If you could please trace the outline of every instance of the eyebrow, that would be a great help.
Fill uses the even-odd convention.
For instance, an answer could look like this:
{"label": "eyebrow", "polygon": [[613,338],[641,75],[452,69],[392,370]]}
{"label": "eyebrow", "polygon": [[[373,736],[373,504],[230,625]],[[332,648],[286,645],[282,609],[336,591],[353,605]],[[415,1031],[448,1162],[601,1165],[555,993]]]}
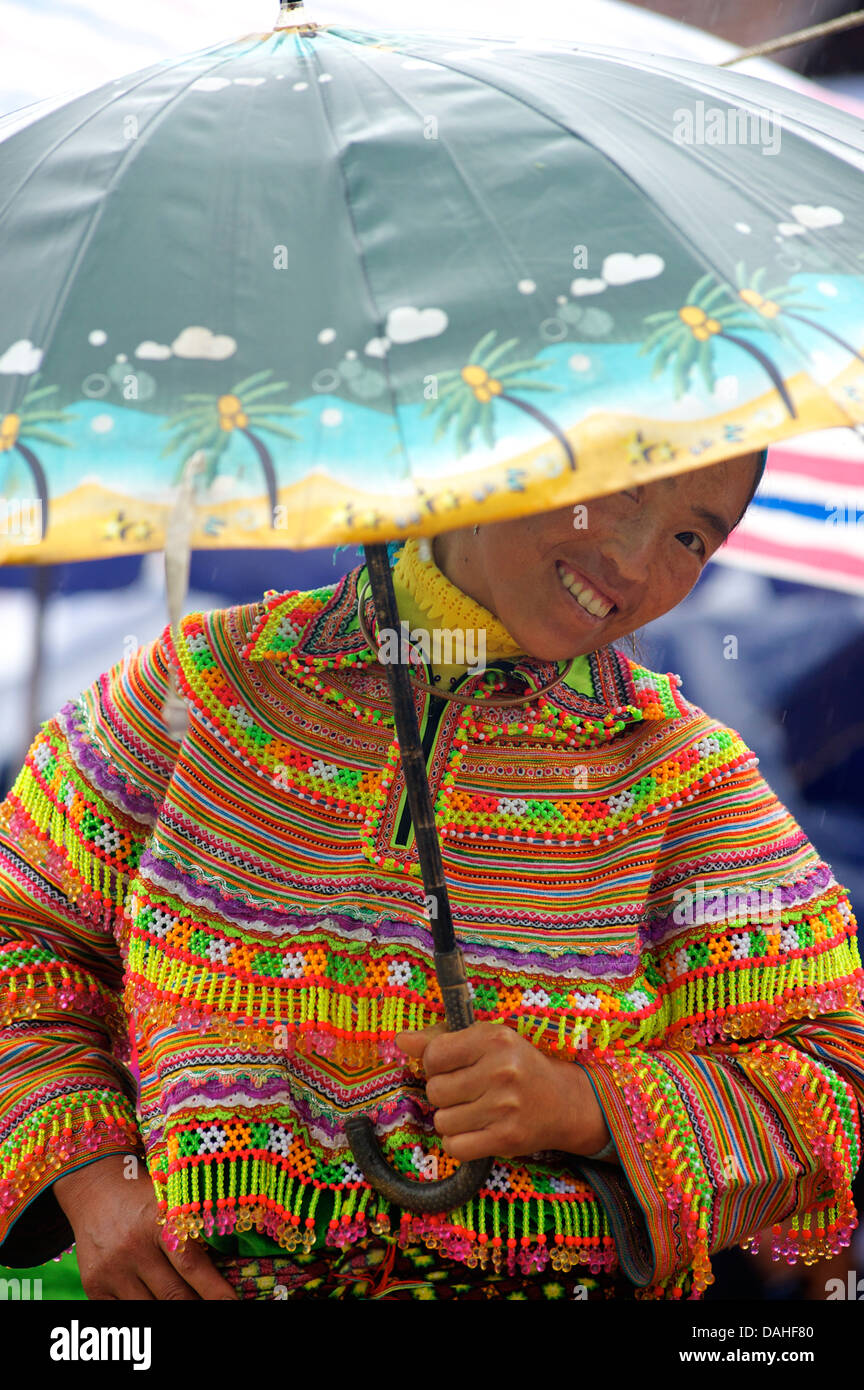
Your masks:
{"label": "eyebrow", "polygon": [[707,522],[716,532],[719,536],[721,540],[725,540],[731,531],[732,526],[717,514],[710,510],[699,505],[694,504],[691,508],[692,513],[698,516]]}

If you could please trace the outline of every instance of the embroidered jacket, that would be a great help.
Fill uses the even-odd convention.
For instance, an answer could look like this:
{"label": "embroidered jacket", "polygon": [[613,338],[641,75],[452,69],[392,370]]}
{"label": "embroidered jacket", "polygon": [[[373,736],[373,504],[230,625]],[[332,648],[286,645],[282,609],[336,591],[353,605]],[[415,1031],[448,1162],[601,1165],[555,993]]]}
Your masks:
{"label": "embroidered jacket", "polygon": [[[264,603],[195,614],[108,672],[43,726],[0,813],[2,1065],[0,1096],[0,1261],[35,1264],[69,1244],[70,1231],[49,1191],[54,1177],[105,1153],[145,1151],[170,1238],[257,1228],[290,1249],[313,1241],[317,1205],[331,1203],[330,1242],[387,1229],[391,1215],[354,1164],[342,1128],[352,1109],[372,1113],[391,1162],[418,1180],[450,1172],[420,1083],[392,1044],[395,1033],[441,1019],[426,909],[382,670],[357,625],[359,568],[331,588],[265,595]],[[609,647],[590,654],[593,699],[565,683],[516,711],[483,707],[491,676],[468,674],[462,688],[478,695],[469,707],[416,696],[458,940],[464,951],[477,1018],[504,1021],[542,1048],[587,1067],[650,1241],[649,1294],[697,1296],[710,1280],[710,1254],[771,1227],[785,1252],[822,1255],[848,1243],[856,1219],[849,1185],[859,1163],[864,1067],[860,961],[849,897],[762,777],[743,739],[686,700],[677,677],[650,671]],[[466,1208],[438,1219],[403,1216],[403,1228],[462,1261],[614,1269],[619,1253],[603,1202],[558,1153],[495,1162],[488,1184]],[[183,744],[171,743],[160,716],[172,666],[192,712]],[[517,693],[549,683],[555,666],[525,657],[495,670]],[[138,1093],[126,1067],[131,1043],[141,1075]]]}

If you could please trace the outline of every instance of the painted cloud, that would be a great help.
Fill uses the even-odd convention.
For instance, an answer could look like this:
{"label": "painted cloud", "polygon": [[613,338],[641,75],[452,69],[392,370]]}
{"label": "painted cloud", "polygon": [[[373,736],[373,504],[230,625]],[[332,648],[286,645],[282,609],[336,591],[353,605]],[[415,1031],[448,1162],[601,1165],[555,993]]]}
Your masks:
{"label": "painted cloud", "polygon": [[571,293],[575,297],[600,293],[604,291],[607,286],[605,280],[601,278],[580,277],[573,280],[570,287]]}
{"label": "painted cloud", "polygon": [[37,371],[41,364],[43,356],[43,350],[38,348],[28,339],[24,339],[14,342],[0,357],[0,373],[29,375]]}
{"label": "painted cloud", "polygon": [[598,294],[604,291],[609,286],[621,286],[632,282],[657,276],[666,268],[662,257],[653,253],[645,253],[637,255],[627,252],[617,252],[606,256],[602,264],[601,276],[592,278],[587,276],[577,277],[571,282],[570,292],[573,297]]}
{"label": "painted cloud", "polygon": [[418,309],[413,306],[401,306],[389,311],[385,332],[386,337],[392,342],[405,343],[438,335],[444,331],[448,324],[448,316],[443,310],[435,308]]}
{"label": "painted cloud", "polygon": [[665,264],[661,256],[651,253],[636,255],[625,252],[609,254],[604,260],[601,274],[608,285],[621,285],[657,276],[664,270]]}
{"label": "painted cloud", "polygon": [[818,229],[839,224],[844,221],[844,214],[837,209],[827,205],[818,206],[804,205],[794,205],[791,210],[796,221],[809,229]]}
{"label": "painted cloud", "polygon": [[172,350],[170,346],[160,344],[150,340],[144,340],[135,350],[135,354],[139,359],[154,360],[164,360],[172,356]]}
{"label": "painted cloud", "polygon": [[177,357],[192,359],[224,360],[230,357],[236,352],[237,346],[236,340],[227,335],[216,335],[210,329],[199,326],[190,326],[183,330],[171,345],[171,349]]}

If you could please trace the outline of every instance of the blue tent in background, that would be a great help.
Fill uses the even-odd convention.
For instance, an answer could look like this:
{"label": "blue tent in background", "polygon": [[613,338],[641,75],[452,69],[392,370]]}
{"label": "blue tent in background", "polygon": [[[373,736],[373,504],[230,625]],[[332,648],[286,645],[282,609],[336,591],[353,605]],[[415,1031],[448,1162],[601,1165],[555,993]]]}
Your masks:
{"label": "blue tent in background", "polygon": [[233,604],[250,602],[259,599],[266,589],[288,590],[321,587],[332,583],[360,563],[360,553],[357,547],[344,547],[335,552],[331,549],[293,550],[201,550],[193,552],[190,569],[190,587],[220,593]]}
{"label": "blue tent in background", "polygon": [[[214,592],[233,604],[255,601],[267,589],[313,588],[331,583],[358,563],[359,550],[347,546],[335,552],[331,549],[316,549],[307,551],[237,550],[198,550],[191,553],[190,588]],[[33,589],[37,583],[36,576],[40,568],[47,570],[49,577],[49,592],[69,594],[97,590],[118,590],[136,582],[141,574],[143,556],[137,555],[46,566],[0,566],[0,588]]]}
{"label": "blue tent in background", "polygon": [[737,731],[757,753],[761,772],[852,896],[855,912],[864,929],[864,742],[860,703],[864,642],[864,598],[709,563],[698,584],[684,602],[639,633],[640,658],[652,668],[681,674],[686,697]]}
{"label": "blue tent in background", "polygon": [[[0,589],[35,589],[47,583],[47,592],[75,593],[90,590],[111,590],[124,588],[137,581],[141,573],[142,556],[136,555],[45,566],[0,566]],[[40,581],[40,571],[44,572]]]}

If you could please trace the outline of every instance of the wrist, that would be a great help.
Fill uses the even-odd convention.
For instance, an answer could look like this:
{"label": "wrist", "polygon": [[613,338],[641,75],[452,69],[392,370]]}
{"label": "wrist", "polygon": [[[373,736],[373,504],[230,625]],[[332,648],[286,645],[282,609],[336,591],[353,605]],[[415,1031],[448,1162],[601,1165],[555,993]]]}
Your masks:
{"label": "wrist", "polygon": [[54,1196],[65,1215],[71,1219],[70,1213],[79,1205],[82,1195],[88,1191],[92,1183],[104,1180],[108,1173],[105,1165],[111,1165],[111,1171],[123,1175],[124,1167],[129,1155],[113,1153],[94,1158],[55,1179],[52,1185]]}
{"label": "wrist", "polygon": [[585,1070],[580,1064],[556,1058],[556,1063],[567,1070],[566,1102],[561,1109],[558,1142],[551,1147],[581,1156],[591,1156],[605,1149],[612,1139],[604,1115]]}

